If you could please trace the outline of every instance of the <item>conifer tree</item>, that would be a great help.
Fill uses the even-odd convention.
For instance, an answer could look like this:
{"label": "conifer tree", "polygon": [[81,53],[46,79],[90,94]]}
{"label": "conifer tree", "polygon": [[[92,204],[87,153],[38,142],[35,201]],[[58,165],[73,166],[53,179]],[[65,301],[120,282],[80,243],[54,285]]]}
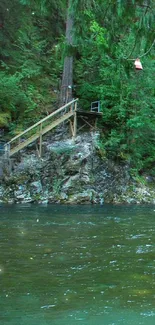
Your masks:
{"label": "conifer tree", "polygon": [[60,105],[62,105],[68,102],[72,99],[73,76],[73,54],[71,53],[73,45],[73,29],[74,19],[73,14],[71,10],[71,0],[68,0],[67,16],[66,23],[66,48],[65,50],[66,54],[64,59],[63,70],[62,81],[60,93]]}

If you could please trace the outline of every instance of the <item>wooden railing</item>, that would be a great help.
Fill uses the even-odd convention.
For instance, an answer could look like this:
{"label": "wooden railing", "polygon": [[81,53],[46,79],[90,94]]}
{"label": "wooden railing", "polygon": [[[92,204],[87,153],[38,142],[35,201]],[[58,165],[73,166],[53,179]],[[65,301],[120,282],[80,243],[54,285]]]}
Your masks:
{"label": "wooden railing", "polygon": [[41,157],[42,145],[42,136],[61,123],[68,119],[72,116],[76,114],[77,107],[77,103],[78,99],[75,99],[53,112],[49,115],[33,125],[18,135],[13,138],[7,143],[5,145],[5,157],[10,157],[36,140],[39,139],[39,151]]}

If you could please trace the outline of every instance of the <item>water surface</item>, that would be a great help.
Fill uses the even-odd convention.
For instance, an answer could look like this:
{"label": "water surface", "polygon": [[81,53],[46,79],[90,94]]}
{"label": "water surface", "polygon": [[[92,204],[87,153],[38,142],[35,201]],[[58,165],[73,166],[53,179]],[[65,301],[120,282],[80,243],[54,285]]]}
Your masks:
{"label": "water surface", "polygon": [[15,206],[0,206],[0,324],[7,325],[70,325],[74,324],[85,325],[146,325],[155,325],[155,207],[151,206],[76,206],[63,206],[53,205],[49,206],[17,205]]}

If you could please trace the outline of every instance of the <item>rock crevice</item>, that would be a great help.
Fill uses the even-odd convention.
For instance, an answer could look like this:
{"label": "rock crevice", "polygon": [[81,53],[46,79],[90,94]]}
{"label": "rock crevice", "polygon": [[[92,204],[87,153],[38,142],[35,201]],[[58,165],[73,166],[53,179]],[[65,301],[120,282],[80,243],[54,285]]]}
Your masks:
{"label": "rock crevice", "polygon": [[129,166],[124,164],[119,165],[110,160],[103,158],[98,154],[97,145],[97,134],[94,133],[90,134],[84,134],[77,137],[75,141],[71,140],[56,141],[50,144],[46,142],[44,145],[46,150],[43,158],[39,159],[34,152],[26,151],[21,153],[20,162],[14,161],[14,167],[10,175],[4,172],[1,176],[0,185],[0,202],[13,203],[26,203],[33,202],[44,203],[82,204],[91,203],[97,204],[110,203],[155,203],[155,198],[154,179],[150,187],[146,180],[145,185],[137,182],[131,177]]}

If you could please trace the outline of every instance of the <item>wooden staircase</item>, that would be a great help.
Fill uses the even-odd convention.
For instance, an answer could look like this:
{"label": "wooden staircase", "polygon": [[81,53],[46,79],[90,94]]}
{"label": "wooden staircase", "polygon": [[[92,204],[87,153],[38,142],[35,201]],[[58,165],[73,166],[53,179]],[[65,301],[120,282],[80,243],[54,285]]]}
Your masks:
{"label": "wooden staircase", "polygon": [[13,138],[7,143],[5,145],[5,158],[8,158],[19,152],[19,151],[23,149],[31,143],[39,139],[39,154],[41,157],[42,151],[42,136],[63,122],[67,120],[71,119],[71,117],[74,117],[74,121],[71,125],[72,135],[76,137],[76,121],[77,103],[78,99],[75,99],[53,112],[49,115],[33,125],[18,135]]}

